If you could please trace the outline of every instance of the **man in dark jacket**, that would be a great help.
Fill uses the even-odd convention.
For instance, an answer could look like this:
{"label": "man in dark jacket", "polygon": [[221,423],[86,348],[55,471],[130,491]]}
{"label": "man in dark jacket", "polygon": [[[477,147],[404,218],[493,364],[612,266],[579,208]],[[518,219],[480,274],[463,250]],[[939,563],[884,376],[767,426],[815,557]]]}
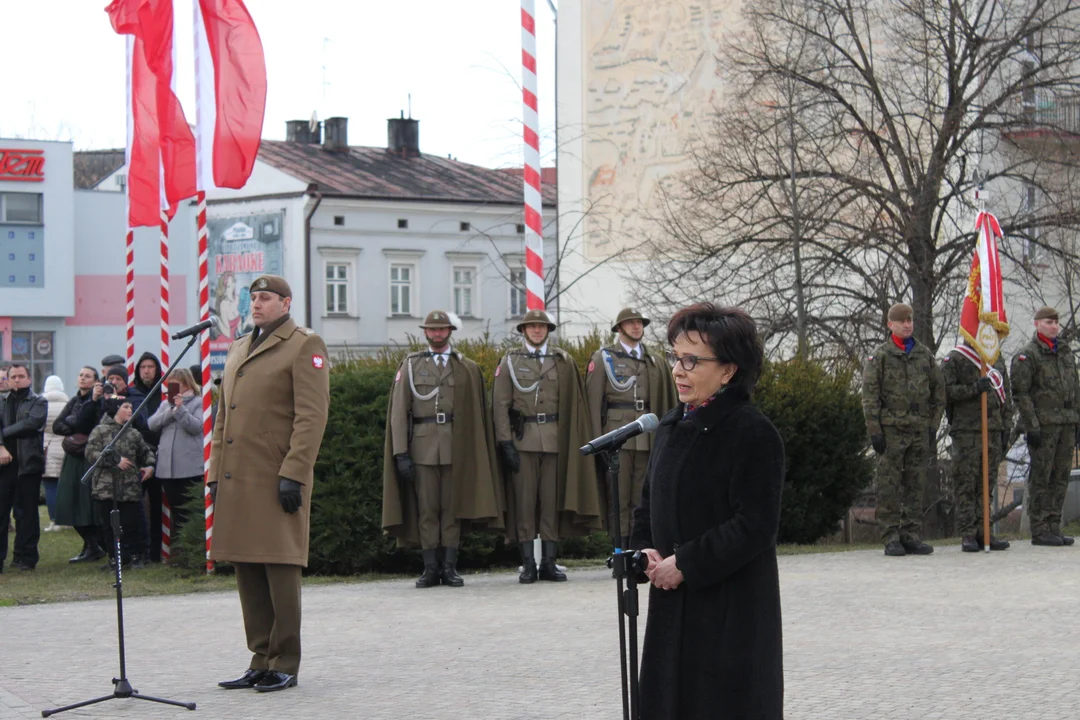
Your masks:
{"label": "man in dark jacket", "polygon": [[[160,439],[160,434],[149,429],[148,421],[161,405],[162,399],[160,390],[153,393],[149,392],[163,375],[160,361],[153,353],[143,352],[136,365],[135,375],[127,390],[127,398],[132,404],[132,409],[136,411],[145,398],[149,398],[142,410],[135,415],[132,424],[149,446],[156,453]],[[149,562],[161,562],[162,508],[162,487],[159,479],[154,475],[143,483],[144,495],[148,496],[149,518],[143,510],[139,515],[139,529],[145,556]]]}
{"label": "man in dark jacket", "polygon": [[[16,513],[16,532],[12,566],[23,570],[33,570],[38,561],[38,544],[40,529],[37,506],[44,463],[43,431],[48,417],[48,401],[32,392],[29,368],[20,364],[12,364],[8,374],[10,391],[0,413],[0,432],[3,442],[0,446],[0,525],[5,525],[17,502],[21,512]],[[5,526],[0,534],[0,573],[7,554],[7,534]]]}

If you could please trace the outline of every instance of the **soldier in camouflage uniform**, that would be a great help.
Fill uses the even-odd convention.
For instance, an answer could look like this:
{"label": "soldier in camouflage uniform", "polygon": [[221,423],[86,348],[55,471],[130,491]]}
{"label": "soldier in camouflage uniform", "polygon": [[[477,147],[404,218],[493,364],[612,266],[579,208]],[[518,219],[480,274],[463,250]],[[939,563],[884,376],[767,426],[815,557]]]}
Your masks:
{"label": "soldier in camouflage uniform", "polygon": [[[989,435],[989,476],[992,489],[996,481],[999,467],[1007,449],[1013,414],[1011,388],[1004,361],[1000,355],[985,377],[981,376],[981,360],[976,350],[966,343],[951,351],[942,361],[941,368],[945,383],[946,409],[952,446],[952,470],[956,499],[957,530],[962,537],[962,551],[977,552],[983,545],[982,452],[982,422],[981,395],[985,393],[987,398],[987,423]],[[1007,550],[1009,543],[991,535],[990,550]]]}
{"label": "soldier in camouflage uniform", "polygon": [[[134,426],[124,433],[107,457],[103,458],[92,478],[91,493],[94,503],[96,516],[103,541],[102,545],[110,551],[110,563],[115,557],[115,543],[110,522],[114,489],[114,480],[118,480],[117,506],[120,514],[122,562],[137,568],[143,566],[138,533],[138,517],[142,495],[142,483],[154,474],[155,454]],[[131,403],[121,398],[105,400],[105,415],[89,436],[85,450],[85,457],[88,463],[97,462],[104,449],[130,418],[133,411]]]}
{"label": "soldier in camouflage uniform", "polygon": [[919,538],[921,526],[921,499],[931,448],[934,444],[945,402],[944,381],[931,351],[913,338],[913,309],[905,304],[895,304],[888,311],[888,324],[892,336],[881,344],[865,362],[863,370],[862,406],[873,449],[879,456],[877,474],[877,520],[881,527],[886,555],[930,554],[934,549]]}
{"label": "soldier in camouflage uniform", "polygon": [[1060,329],[1057,310],[1044,306],[1035,313],[1036,336],[1013,358],[1011,367],[1014,398],[1019,409],[1031,460],[1025,502],[1028,506],[1033,545],[1054,546],[1073,545],[1073,538],[1063,535],[1060,528],[1061,514],[1071,468],[1080,404],[1080,386],[1075,359],[1069,345],[1058,340]]}

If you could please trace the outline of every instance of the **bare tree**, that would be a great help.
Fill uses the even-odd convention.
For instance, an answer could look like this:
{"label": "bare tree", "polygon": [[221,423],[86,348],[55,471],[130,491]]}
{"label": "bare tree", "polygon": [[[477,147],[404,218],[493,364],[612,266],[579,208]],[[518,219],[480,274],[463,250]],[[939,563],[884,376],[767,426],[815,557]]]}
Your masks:
{"label": "bare tree", "polygon": [[[728,83],[711,125],[690,148],[691,171],[666,186],[661,235],[653,240],[651,287],[657,305],[668,306],[706,295],[747,305],[761,320],[772,351],[811,348],[817,357],[855,358],[880,337],[885,311],[892,302],[907,301],[914,307],[917,337],[934,349],[955,331],[955,315],[965,286],[974,241],[972,191],[982,184],[993,188],[1000,204],[994,205],[1006,233],[1017,240],[1002,250],[1024,268],[1018,247],[1036,245],[1049,257],[1077,259],[1067,244],[1046,242],[1049,233],[1073,232],[1080,222],[1080,203],[1057,178],[1080,166],[1075,157],[1049,152],[1046,138],[1061,138],[1073,121],[1040,108],[1075,97],[1080,89],[1080,3],[1075,0],[760,0],[743,5],[744,31],[728,40],[717,67]],[[1024,202],[1024,187],[1037,186],[1045,201],[1035,208]],[[1030,141],[1033,132],[1046,134],[1039,142]]]}

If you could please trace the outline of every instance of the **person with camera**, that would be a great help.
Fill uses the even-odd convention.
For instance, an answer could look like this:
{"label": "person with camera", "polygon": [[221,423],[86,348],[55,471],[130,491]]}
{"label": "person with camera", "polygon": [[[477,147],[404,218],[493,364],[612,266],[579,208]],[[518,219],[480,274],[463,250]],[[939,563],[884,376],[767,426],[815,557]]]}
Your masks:
{"label": "person with camera", "polygon": [[167,398],[149,418],[148,429],[159,436],[155,477],[162,485],[171,510],[171,535],[177,536],[188,518],[184,508],[194,492],[201,490],[203,479],[203,432],[201,387],[187,368],[173,369],[167,381]]}
{"label": "person with camera", "polygon": [[[42,475],[45,469],[43,434],[48,414],[48,404],[45,398],[32,392],[29,367],[17,362],[8,367],[9,395],[0,408],[0,509],[0,518],[5,522],[15,509],[16,528],[12,567],[24,570],[34,570],[39,559],[38,544],[40,537],[40,525],[38,506]],[[8,534],[6,526],[0,534],[0,573],[7,556]]]}
{"label": "person with camera", "polygon": [[83,546],[79,553],[70,559],[70,563],[93,562],[105,556],[94,515],[90,484],[80,482],[89,465],[85,458],[85,447],[90,434],[99,422],[103,409],[104,386],[99,380],[98,372],[92,367],[86,366],[80,369],[77,381],[77,391],[68,401],[52,426],[54,434],[61,436],[64,455],[57,491],[56,516],[58,524],[73,527],[83,540]]}
{"label": "person with camera", "polygon": [[716,718],[779,720],[783,717],[783,657],[780,592],[776,554],[781,495],[785,476],[784,442],[772,423],[754,405],[751,398],[763,366],[763,345],[753,320],[743,310],[701,303],[679,310],[668,323],[668,356],[680,403],[659,422],[652,449],[652,458],[640,506],[635,510],[631,543],[649,559],[646,572],[651,584],[640,672],[641,716],[650,720],[711,720]]}
{"label": "person with camera", "polygon": [[91,492],[94,502],[96,519],[106,546],[110,549],[110,562],[114,561],[113,549],[116,541],[110,521],[114,495],[114,483],[116,488],[115,498],[120,517],[121,529],[121,563],[136,569],[143,566],[142,547],[137,530],[139,507],[142,496],[142,483],[154,475],[155,453],[138,432],[131,428],[122,435],[105,458],[101,457],[106,446],[116,438],[124,424],[131,418],[134,409],[129,401],[122,397],[111,397],[104,400],[104,416],[91,433],[86,444],[85,457],[90,465],[102,458],[91,480]]}

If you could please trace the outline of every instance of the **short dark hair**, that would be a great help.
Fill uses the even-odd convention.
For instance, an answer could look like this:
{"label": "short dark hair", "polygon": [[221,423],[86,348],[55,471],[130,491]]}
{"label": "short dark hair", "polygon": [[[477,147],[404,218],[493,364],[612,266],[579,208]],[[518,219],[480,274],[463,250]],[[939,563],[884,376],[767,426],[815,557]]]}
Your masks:
{"label": "short dark hair", "polygon": [[10,377],[10,371],[16,368],[21,368],[27,372],[28,378],[31,374],[29,367],[25,364],[21,362],[14,362],[9,364],[6,369]]}
{"label": "short dark hair", "polygon": [[673,346],[678,337],[693,331],[698,332],[711,349],[714,356],[722,361],[735,364],[738,369],[729,384],[730,387],[740,387],[748,392],[752,392],[760,376],[764,360],[764,349],[754,321],[744,310],[734,307],[717,306],[709,302],[702,302],[684,308],[675,313],[668,323],[667,340]]}

